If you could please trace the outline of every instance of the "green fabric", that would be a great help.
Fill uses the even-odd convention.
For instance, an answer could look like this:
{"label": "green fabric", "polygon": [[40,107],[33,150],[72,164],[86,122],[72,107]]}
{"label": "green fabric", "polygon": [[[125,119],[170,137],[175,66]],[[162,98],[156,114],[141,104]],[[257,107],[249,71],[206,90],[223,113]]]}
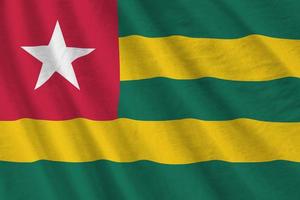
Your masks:
{"label": "green fabric", "polygon": [[291,38],[300,39],[300,17],[299,13],[300,9],[300,0],[171,0],[120,0],[118,3],[119,25],[119,36],[140,35],[151,37],[159,37],[171,35],[181,35],[193,37],[224,38],[236,38],[245,36],[251,34],[260,34],[274,37]]}
{"label": "green fabric", "polygon": [[300,121],[300,79],[296,78],[286,78],[269,81],[255,82],[244,82],[223,80],[212,78],[204,78],[192,80],[177,80],[165,78],[156,78],[152,79],[131,81],[121,81],[121,93],[119,105],[119,118],[128,118],[140,120],[169,120],[185,118],[194,118],[204,120],[229,120],[239,118],[248,118],[265,121],[284,122],[293,122]]}
{"label": "green fabric", "polygon": [[99,161],[87,163],[64,163],[44,161],[40,161],[35,163],[12,163],[0,162],[0,199],[7,200],[25,199],[36,200],[72,200],[82,199],[86,200],[107,199],[113,200],[117,199],[140,200],[161,199],[180,200],[184,199],[193,200],[197,200],[201,199],[208,200],[242,200],[264,199],[281,200],[285,200],[300,199],[299,184],[300,186],[300,164],[284,161],[278,161],[266,163],[258,163],[246,164],[230,163],[215,161],[185,165],[165,165],[142,161],[134,163],[117,163],[106,161]]}

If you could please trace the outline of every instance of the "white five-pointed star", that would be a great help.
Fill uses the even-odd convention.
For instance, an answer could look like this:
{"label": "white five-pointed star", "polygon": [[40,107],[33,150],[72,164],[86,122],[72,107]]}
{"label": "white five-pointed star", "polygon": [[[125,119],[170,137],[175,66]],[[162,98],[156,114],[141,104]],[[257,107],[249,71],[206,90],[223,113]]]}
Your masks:
{"label": "white five-pointed star", "polygon": [[95,49],[91,48],[79,48],[67,47],[65,43],[63,35],[58,21],[57,21],[53,34],[48,46],[35,46],[29,47],[27,46],[21,47],[26,51],[34,57],[43,63],[35,88],[36,89],[40,87],[49,80],[52,75],[56,72],[63,76],[67,80],[78,89],[80,89],[73,67],[71,63],[78,58],[86,55],[90,53]]}

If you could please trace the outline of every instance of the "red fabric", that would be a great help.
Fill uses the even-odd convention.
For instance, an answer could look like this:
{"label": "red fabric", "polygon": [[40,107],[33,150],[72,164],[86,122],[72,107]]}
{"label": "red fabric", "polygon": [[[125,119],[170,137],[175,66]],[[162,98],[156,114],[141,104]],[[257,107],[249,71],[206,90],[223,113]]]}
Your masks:
{"label": "red fabric", "polygon": [[[117,118],[117,110],[119,95],[119,72],[117,4],[116,0],[35,0],[27,1],[12,0],[0,2],[0,120],[13,120],[21,118],[28,118],[54,120],[62,120],[81,117],[97,120],[109,120]],[[40,89],[34,90],[35,85],[38,78],[42,63],[23,50],[20,46],[31,46],[48,45],[55,27],[57,19],[60,24],[67,47],[96,48],[93,52],[86,56],[80,58],[72,63],[81,90],[78,90],[60,75],[56,72]]]}

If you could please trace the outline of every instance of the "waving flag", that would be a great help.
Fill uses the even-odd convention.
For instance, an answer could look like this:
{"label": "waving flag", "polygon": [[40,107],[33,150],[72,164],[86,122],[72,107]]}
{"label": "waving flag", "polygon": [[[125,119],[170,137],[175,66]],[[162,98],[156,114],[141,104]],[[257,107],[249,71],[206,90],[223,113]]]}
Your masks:
{"label": "waving flag", "polygon": [[293,0],[280,1],[268,0],[241,1],[237,0],[108,0],[1,0],[0,6],[0,199],[8,200],[21,199],[39,200],[66,199],[128,199],[132,200],[151,199],[203,199],[207,200],[222,199],[236,200],[241,199],[299,199],[300,165],[300,2]]}

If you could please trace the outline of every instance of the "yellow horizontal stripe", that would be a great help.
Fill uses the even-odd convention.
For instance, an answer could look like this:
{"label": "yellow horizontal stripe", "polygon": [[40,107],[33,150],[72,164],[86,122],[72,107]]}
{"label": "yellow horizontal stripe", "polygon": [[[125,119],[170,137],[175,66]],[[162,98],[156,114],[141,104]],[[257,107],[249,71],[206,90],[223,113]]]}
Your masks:
{"label": "yellow horizontal stripe", "polygon": [[213,77],[230,80],[253,81],[257,81],[270,80],[285,77],[300,77],[300,40],[279,39],[258,35],[253,35],[238,39],[219,39],[191,38],[180,36],[174,36],[159,38],[148,38],[140,36],[134,36],[122,37],[119,39],[120,47],[121,71],[121,80],[134,80],[158,77],[167,77],[177,79],[191,79],[205,77]]}
{"label": "yellow horizontal stripe", "polygon": [[120,162],[128,162],[140,160],[150,160],[156,162],[170,164],[184,164],[212,160],[221,160],[233,162],[255,162],[277,160],[277,159],[295,161],[300,161],[300,136],[299,131],[300,123],[273,123],[242,119],[230,121],[212,122],[189,119],[172,121],[160,121],[152,122],[123,119],[101,122],[79,119],[64,121],[42,121],[26,119],[16,121],[0,122],[0,160],[18,162],[32,162],[40,159],[71,162],[83,162],[103,159]]}

